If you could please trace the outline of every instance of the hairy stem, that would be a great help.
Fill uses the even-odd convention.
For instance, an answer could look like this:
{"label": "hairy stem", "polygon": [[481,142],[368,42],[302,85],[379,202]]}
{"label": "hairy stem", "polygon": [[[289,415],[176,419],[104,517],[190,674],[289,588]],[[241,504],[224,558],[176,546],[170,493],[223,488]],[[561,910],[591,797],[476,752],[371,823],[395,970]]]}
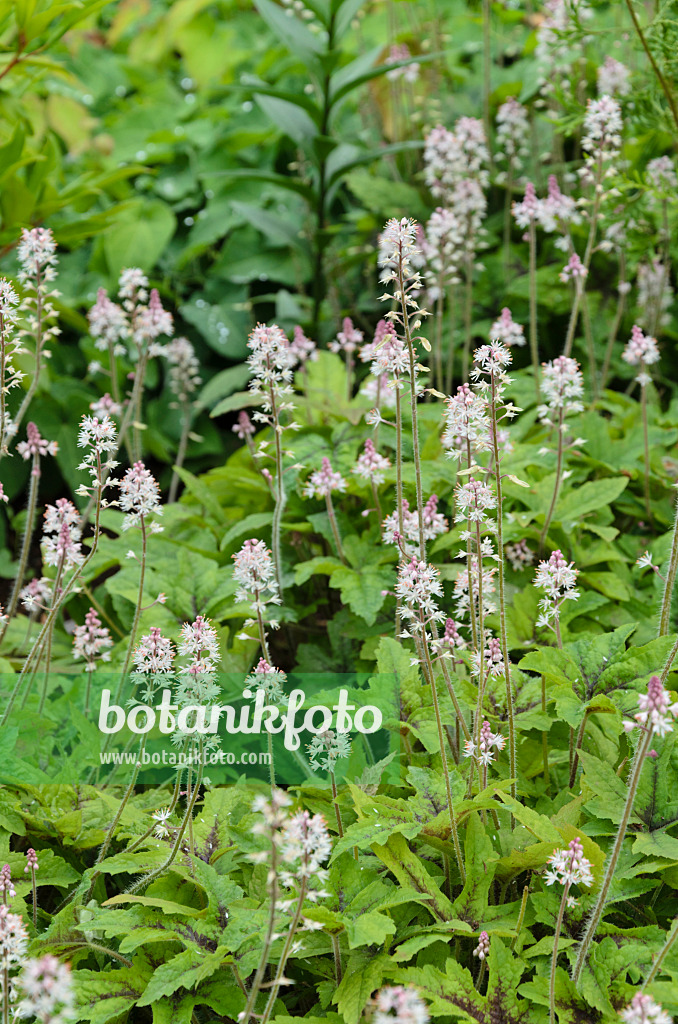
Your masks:
{"label": "hairy stem", "polygon": [[554,945],[551,964],[549,992],[549,1002],[550,1024],[555,1024],[555,988],[556,972],[558,953],[558,946],[567,899],[570,889],[569,881],[564,887],[557,919],[554,936]]}
{"label": "hairy stem", "polygon": [[11,597],[6,610],[6,620],[0,632],[0,644],[4,638],[10,621],[15,614],[26,571],[30,549],[32,543],[40,475],[39,462],[39,456],[37,451],[33,456],[29,487],[29,493],[27,507],[26,520],[17,574],[14,581]]}
{"label": "hairy stem", "polygon": [[672,598],[678,567],[678,501],[674,521],[672,545],[668,569],[665,578],[665,583],[659,622],[658,636],[667,635],[670,631],[670,619]]}
{"label": "hairy stem", "polygon": [[651,730],[647,730],[642,733],[637,750],[631,774],[626,802],[612,850],[608,859],[604,878],[597,896],[595,905],[587,923],[586,930],[579,947],[572,977],[573,983],[578,984],[591,944],[596,933],[603,913],[622,847],[645,760],[653,734]]}

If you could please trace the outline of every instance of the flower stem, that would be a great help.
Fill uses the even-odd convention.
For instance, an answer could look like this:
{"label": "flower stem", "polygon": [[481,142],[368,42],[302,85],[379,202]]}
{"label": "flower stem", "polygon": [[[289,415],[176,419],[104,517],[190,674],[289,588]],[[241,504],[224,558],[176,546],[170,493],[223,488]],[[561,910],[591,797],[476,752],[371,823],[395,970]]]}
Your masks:
{"label": "flower stem", "polygon": [[466,878],[465,868],[459,838],[456,817],[454,811],[448,762],[445,751],[444,734],[436,683],[427,642],[424,638],[423,646],[424,652],[424,665],[431,692],[435,715],[442,763],[449,811],[451,832],[459,871],[462,883],[465,884]]}
{"label": "flower stem", "polygon": [[626,831],[631,814],[646,755],[652,738],[652,731],[648,729],[642,733],[642,737],[638,745],[629,783],[629,789],[622,817],[611,853],[608,859],[605,875],[599,891],[594,908],[588,920],[585,933],[580,944],[572,976],[573,981],[577,986],[593,939],[599,926],[622,847]]}
{"label": "flower stem", "polygon": [[30,480],[26,519],[18,570],[15,578],[10,600],[6,610],[6,620],[0,632],[0,644],[4,638],[10,621],[15,614],[18,603],[20,591],[25,577],[29,554],[32,541],[40,475],[39,462],[39,455],[37,451],[33,456]]}
{"label": "flower stem", "polygon": [[678,916],[673,921],[664,944],[659,952],[647,977],[641,986],[640,991],[643,992],[646,988],[654,979],[659,972],[665,958],[672,946],[678,934]]}
{"label": "flower stem", "polygon": [[540,370],[538,348],[537,297],[536,258],[536,226],[534,218],[530,218],[529,228],[529,337],[530,349],[537,401],[539,401],[540,393]]}
{"label": "flower stem", "polygon": [[306,894],[307,881],[305,877],[301,882],[294,914],[283,948],[269,997],[260,1024],[267,1024],[273,1010],[278,993],[284,978],[284,971],[290,954],[297,929],[301,919],[303,906]]}
{"label": "flower stem", "polygon": [[601,374],[594,391],[594,397],[598,397],[605,389],[607,383],[614,346],[625,309],[626,299],[626,290],[621,286],[626,284],[626,266],[624,253],[620,252],[619,257],[619,297],[615,314],[608,337]]}
{"label": "flower stem", "polygon": [[[643,429],[644,451],[644,495],[646,516],[650,525],[652,521],[652,513],[650,501],[650,483],[649,479],[650,469],[650,458],[647,403],[647,385],[641,382],[641,410]],[[641,372],[645,369],[641,360]]]}
{"label": "flower stem", "polygon": [[403,323],[409,358],[410,396],[412,427],[413,452],[419,532],[419,541],[420,557],[423,562],[426,558],[426,552],[424,536],[424,527],[423,504],[418,427],[417,404],[416,365],[414,347],[412,339],[407,308],[407,300],[405,292],[401,257],[399,265],[399,286]]}
{"label": "flower stem", "polygon": [[550,1024],[555,1024],[555,984],[558,953],[558,946],[567,899],[570,888],[570,882],[564,885],[554,936],[554,945],[551,964],[549,992],[549,1002]]}
{"label": "flower stem", "polygon": [[190,431],[191,421],[191,410],[189,401],[185,401],[183,405],[182,430],[169,491],[168,502],[171,504],[175,502],[179,483],[179,478],[177,470],[182,468],[186,454],[188,445],[188,436]]}
{"label": "flower stem", "polygon": [[341,561],[346,565],[346,560],[344,554],[337,522],[331,495],[328,492],[325,496],[327,511],[338,555]]}
{"label": "flower stem", "polygon": [[673,591],[678,570],[678,501],[674,521],[672,545],[668,569],[665,578],[665,584],[660,615],[658,637],[669,634],[671,606]]}
{"label": "flower stem", "polygon": [[129,636],[129,641],[117,689],[114,704],[119,701],[132,657],[141,614],[147,557],[147,535],[144,515],[140,515],[140,525],[142,536],[142,547],[140,571],[138,595],[133,621]]}
{"label": "flower stem", "polygon": [[[503,541],[503,494],[497,423],[496,392],[496,382],[494,372],[491,376],[491,404],[490,408],[497,504],[497,550],[498,568],[497,573],[500,622],[500,641],[505,673],[505,680],[509,737],[509,759],[511,778],[511,795],[516,798],[517,770],[517,762],[514,711],[513,690],[511,681],[507,634],[505,592],[505,561]],[[513,816],[511,816],[511,823],[513,828]]]}
{"label": "flower stem", "polygon": [[559,411],[559,416],[557,428],[558,438],[558,443],[556,467],[556,476],[552,498],[540,536],[539,545],[540,553],[543,553],[549,528],[557,503],[562,480],[562,472],[564,452],[563,435],[563,429],[564,411],[562,406]]}

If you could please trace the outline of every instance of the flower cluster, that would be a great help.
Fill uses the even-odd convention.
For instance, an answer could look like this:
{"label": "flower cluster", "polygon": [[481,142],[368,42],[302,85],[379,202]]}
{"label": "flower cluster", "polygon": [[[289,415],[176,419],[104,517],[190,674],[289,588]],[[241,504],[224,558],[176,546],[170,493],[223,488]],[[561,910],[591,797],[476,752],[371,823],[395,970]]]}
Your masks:
{"label": "flower cluster", "polygon": [[[386,72],[386,77],[390,80],[394,81],[400,78],[409,83],[417,81],[420,69],[418,62],[413,62],[401,67],[396,67]],[[397,63],[411,60],[411,54],[409,48],[406,44],[396,44],[390,47],[388,58],[384,61],[388,66]]]}
{"label": "flower cluster", "polygon": [[255,612],[262,612],[268,603],[281,604],[280,600],[275,568],[270,551],[262,540],[251,539],[246,541],[240,551],[233,555],[234,567],[233,577],[239,586],[235,596],[237,602],[251,602]]}
{"label": "flower cluster", "polygon": [[57,500],[55,505],[47,505],[44,514],[43,539],[43,555],[45,564],[60,567],[63,572],[82,564],[85,558],[80,545],[81,529],[80,516],[72,502],[63,498]]}
{"label": "flower cluster", "polygon": [[292,342],[290,344],[290,351],[298,364],[303,367],[309,361],[317,361],[318,357],[317,345],[314,341],[308,338],[300,326],[296,325],[294,329]]}
{"label": "flower cluster", "polygon": [[350,318],[346,317],[343,321],[342,328],[334,340],[330,342],[329,347],[332,352],[345,354],[349,357],[359,348],[363,340],[364,336],[363,332],[356,328]]}
{"label": "flower cluster", "polygon": [[588,270],[582,263],[578,254],[573,253],[559,275],[560,280],[565,283],[571,280],[577,283],[584,280],[588,274]]}
{"label": "flower cluster", "polygon": [[[120,306],[111,300],[104,289],[99,289],[95,304],[88,313],[91,334],[98,349],[104,351],[108,350],[112,357],[126,354],[128,350],[122,342],[128,339],[131,343],[129,354],[136,362],[142,357],[164,354],[164,348],[156,342],[162,335],[171,337],[174,329],[172,315],[163,308],[157,289],[149,289],[149,279],[137,268],[127,268],[122,271],[118,283],[118,296],[121,301]],[[101,368],[96,363],[92,370]]]}
{"label": "flower cluster", "polygon": [[607,95],[611,96],[616,95],[620,97],[625,97],[631,92],[630,71],[627,66],[608,55],[597,70],[597,87],[599,96]]}
{"label": "flower cluster", "polygon": [[621,1019],[627,1024],[672,1024],[673,1020],[669,1014],[647,994],[638,991],[633,997],[630,1004],[620,1012]]}
{"label": "flower cluster", "polygon": [[[220,643],[216,629],[208,619],[199,614],[192,623],[183,623],[181,630],[178,651],[180,656],[189,659],[187,664],[181,667],[175,695],[179,706],[194,705],[206,705],[216,700],[220,692],[220,688],[216,683],[214,677],[220,657]],[[217,743],[217,737],[211,737]]]}
{"label": "flower cluster", "polygon": [[527,108],[513,97],[509,97],[504,103],[499,106],[496,117],[496,131],[497,159],[506,161],[509,166],[511,178],[515,177],[529,153],[530,122]]}
{"label": "flower cluster", "polygon": [[344,492],[346,489],[346,482],[339,472],[334,471],[328,458],[324,457],[322,461],[321,469],[313,472],[304,487],[303,492],[304,496],[309,497],[327,497],[334,491]]}
{"label": "flower cluster", "polygon": [[168,674],[172,673],[175,654],[172,641],[163,636],[161,630],[156,627],[151,627],[149,634],[142,637],[134,652],[133,658],[135,672],[144,675]]}
{"label": "flower cluster", "polygon": [[336,765],[339,760],[348,757],[351,751],[351,740],[347,734],[329,729],[321,733],[316,734],[307,746],[310,764],[315,768],[319,768],[331,773],[335,772]]}
{"label": "flower cluster", "polygon": [[547,861],[550,867],[544,874],[547,885],[551,885],[557,882],[568,887],[574,884],[578,884],[590,887],[594,881],[591,869],[591,863],[584,855],[582,841],[575,837],[568,845],[567,849],[556,849]]}
{"label": "flower cluster", "polygon": [[164,347],[163,354],[169,363],[169,387],[180,403],[185,403],[201,384],[200,367],[193,344],[186,337],[176,337]]}
{"label": "flower cluster", "polygon": [[428,1024],[429,1016],[426,1006],[416,990],[411,987],[405,987],[399,985],[381,988],[372,1002],[373,1013],[370,1019],[372,1024]]}
{"label": "flower cluster", "polygon": [[493,322],[489,335],[492,340],[497,340],[509,347],[516,346],[521,347],[526,344],[523,326],[515,322],[512,317],[511,311],[508,307],[504,307],[499,318]]}
{"label": "flower cluster", "polygon": [[505,548],[504,553],[511,566],[514,571],[519,571],[534,564],[535,554],[529,547],[526,540],[522,539],[513,544],[508,544]]}
{"label": "flower cluster", "polygon": [[54,956],[47,954],[41,958],[28,960],[16,983],[21,997],[14,1012],[19,1019],[34,1018],[42,1024],[64,1024],[73,1019],[75,1011],[75,997],[70,968],[67,964],[63,964]]}
{"label": "flower cluster", "polygon": [[616,157],[621,147],[621,134],[623,127],[623,122],[619,102],[609,95],[602,95],[599,99],[589,100],[584,121],[584,132],[581,143],[582,149],[593,157],[602,160]]}
{"label": "flower cluster", "polygon": [[[280,875],[280,881],[288,888],[296,888],[301,883],[307,885],[313,877],[322,884],[327,879],[327,871],[322,866],[328,859],[332,851],[331,840],[324,817],[319,814],[311,815],[307,810],[302,810],[286,819],[281,829],[279,848],[282,862],[285,866]],[[325,894],[321,891],[310,889],[306,895],[312,900]]]}
{"label": "flower cluster", "polygon": [[260,658],[255,668],[245,679],[245,687],[252,691],[260,689],[264,691],[267,704],[283,704],[285,697],[284,686],[287,678],[286,673],[269,664],[264,658]]}
{"label": "flower cluster", "polygon": [[54,441],[48,441],[42,437],[38,428],[33,422],[28,422],[26,430],[28,440],[17,443],[16,448],[17,452],[25,460],[32,458],[39,458],[48,455],[56,455],[58,451],[58,444]]}
{"label": "flower cluster", "polygon": [[7,440],[15,434],[17,429],[6,407],[6,394],[21,383],[24,375],[14,364],[13,359],[26,351],[22,344],[21,336],[13,331],[19,320],[17,309],[19,302],[19,297],[11,284],[4,277],[0,282],[0,349],[2,356],[1,362],[3,377],[0,382],[0,454],[5,453]]}
{"label": "flower cluster", "polygon": [[84,624],[75,627],[73,638],[73,655],[74,661],[84,657],[87,671],[93,671],[96,667],[97,658],[103,661],[111,660],[109,649],[113,643],[108,628],[103,626],[95,609],[90,608],[86,615]]}
{"label": "flower cluster", "polygon": [[411,625],[402,632],[401,637],[417,637],[428,643],[434,638],[426,631],[434,623],[443,622],[446,617],[434,599],[443,597],[442,586],[439,579],[439,571],[431,565],[412,557],[409,562],[402,562],[399,568],[395,592],[401,603],[401,617]]}
{"label": "flower cluster", "polygon": [[[392,513],[386,516],[382,524],[382,543],[395,545],[401,548],[406,555],[411,556],[417,551],[420,537],[419,528],[419,516],[417,511],[411,511],[408,500],[403,498],[401,506],[403,533],[400,533],[400,517],[397,509]],[[438,497],[434,493],[426,502],[423,509],[423,540],[430,541],[446,532],[448,528],[447,518],[437,511]]]}
{"label": "flower cluster", "polygon": [[369,480],[376,485],[383,483],[385,479],[385,472],[390,468],[391,464],[390,460],[386,457],[379,454],[376,449],[372,440],[368,438],[365,442],[364,449],[358,458],[352,472],[365,480]]}
{"label": "flower cluster", "polygon": [[541,422],[547,425],[554,425],[554,413],[562,417],[583,411],[583,404],[580,400],[584,392],[584,378],[577,361],[569,357],[560,356],[550,362],[542,364],[541,392],[545,402],[538,407],[538,415]]}
{"label": "flower cluster", "polygon": [[493,733],[489,722],[485,720],[482,725],[478,743],[472,740],[468,740],[465,744],[464,751],[464,756],[473,758],[481,765],[486,767],[493,763],[495,757],[494,750],[500,751],[504,749],[505,745],[505,738],[499,733]]}
{"label": "flower cluster", "polygon": [[446,426],[442,438],[442,442],[450,457],[457,459],[468,453],[471,461],[476,453],[488,450],[491,446],[491,440],[487,401],[483,395],[476,392],[467,384],[463,384],[458,387],[456,394],[446,400],[447,407],[445,417]]}
{"label": "flower cluster", "polygon": [[[123,531],[135,526],[145,528],[148,516],[155,515],[160,516],[163,512],[159,485],[148,469],[140,461],[134,463],[132,467],[126,471],[122,479],[117,482],[120,492],[120,496],[117,503],[125,515],[122,526]],[[162,526],[152,521],[148,526],[152,533],[162,532]]]}
{"label": "flower cluster", "polygon": [[580,593],[574,588],[579,570],[575,569],[573,563],[568,563],[560,550],[556,550],[551,555],[549,559],[540,561],[534,579],[535,586],[543,590],[546,595],[539,601],[540,614],[537,620],[537,626],[556,628],[559,623],[560,609],[564,601],[578,599]]}
{"label": "flower cluster", "polygon": [[659,676],[652,676],[648,683],[646,694],[641,694],[638,699],[639,712],[634,716],[635,721],[626,720],[623,726],[628,733],[637,727],[662,737],[673,731],[673,719],[678,718],[678,703],[671,704],[669,692],[665,690]]}
{"label": "flower cluster", "polygon": [[489,161],[489,154],[483,125],[480,120],[470,117],[462,117],[456,123],[454,133],[439,125],[430,131],[425,140],[424,157],[424,171],[426,183],[434,197],[444,200],[447,207],[451,206],[450,195],[456,184],[463,179],[474,178],[482,187],[488,183],[488,174],[486,168]]}
{"label": "flower cluster", "polygon": [[478,958],[481,962],[488,957],[490,946],[490,941],[488,933],[486,931],[482,931],[479,936],[478,946],[473,950],[473,956]]}
{"label": "flower cluster", "polygon": [[657,362],[660,357],[656,339],[643,333],[642,329],[637,325],[633,325],[630,339],[622,352],[622,357],[630,366],[637,366],[641,368],[635,380],[643,386],[651,382],[651,377],[646,371],[646,367]]}

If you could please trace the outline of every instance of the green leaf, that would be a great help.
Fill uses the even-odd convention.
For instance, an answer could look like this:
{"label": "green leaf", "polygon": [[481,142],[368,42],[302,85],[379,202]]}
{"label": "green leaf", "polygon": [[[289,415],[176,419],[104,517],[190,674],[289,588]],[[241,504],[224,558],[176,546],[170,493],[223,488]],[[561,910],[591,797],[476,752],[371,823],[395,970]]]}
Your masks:
{"label": "green leaf", "polygon": [[464,845],[465,857],[466,881],[462,891],[453,904],[454,916],[466,921],[474,928],[481,927],[488,904],[488,896],[498,858],[490,840],[487,836],[478,812],[469,813]]}
{"label": "green leaf", "polygon": [[421,861],[410,848],[402,835],[396,834],[391,836],[385,845],[373,844],[372,848],[374,853],[391,872],[401,885],[412,889],[424,897],[430,897],[426,901],[426,906],[437,921],[450,921],[457,916],[453,911],[452,905],[428,872]]}
{"label": "green leaf", "polygon": [[206,484],[200,479],[182,467],[174,466],[174,470],[182,481],[187,489],[210,514],[216,522],[222,524],[226,522],[226,517],[225,512],[214,495]]}
{"label": "green leaf", "polygon": [[407,968],[394,972],[394,979],[397,983],[407,986],[413,986],[428,1003],[428,1010],[431,1016],[441,1016],[459,1019],[485,1022],[490,1020],[486,1015],[486,999],[477,992],[471,974],[452,958],[445,960],[445,973],[430,964],[420,968]]}
{"label": "green leaf", "polygon": [[612,502],[628,487],[629,477],[611,477],[605,479],[586,482],[561,498],[556,509],[555,518],[562,523],[568,521],[579,522],[582,516],[594,511],[598,511]]}
{"label": "green leaf", "polygon": [[390,964],[389,957],[382,953],[363,961],[357,969],[352,970],[348,969],[335,993],[333,1001],[336,1005],[346,1024],[357,1024],[369,999],[373,993],[381,984],[385,972]]}
{"label": "green leaf", "polygon": [[342,568],[343,563],[337,558],[330,556],[317,556],[313,558],[296,564],[294,579],[295,585],[301,585],[306,582],[315,575],[330,575],[340,568]]}
{"label": "green leaf", "polygon": [[237,410],[254,406],[261,405],[261,396],[253,392],[246,391],[233,394],[219,402],[212,410],[210,414],[212,418]]}
{"label": "green leaf", "polygon": [[85,1019],[94,1024],[104,1024],[127,1013],[135,1005],[145,989],[148,975],[136,966],[110,971],[77,970],[74,974],[75,991],[80,1019]]}
{"label": "green leaf", "polygon": [[302,107],[283,99],[259,93],[254,96],[257,103],[279,130],[301,145],[310,141],[319,133],[317,127],[312,119]]}
{"label": "green leaf", "polygon": [[291,17],[287,15],[286,9],[268,0],[255,0],[255,6],[277,39],[306,64],[312,61],[315,56],[322,52],[322,43],[319,38],[313,35],[297,17]]}
{"label": "green leaf", "polygon": [[225,947],[220,947],[211,953],[200,949],[187,949],[155,969],[151,979],[142,996],[138,1001],[139,1006],[153,1005],[157,1001],[165,998],[180,988],[191,989],[203,980],[212,976],[220,967],[225,954]]}
{"label": "green leaf", "polygon": [[364,619],[368,625],[373,625],[377,613],[384,603],[385,597],[383,591],[389,588],[393,582],[393,575],[392,571],[369,566],[359,572],[344,565],[332,572],[329,582],[331,587],[340,589],[342,601],[348,605],[355,614]]}
{"label": "green leaf", "polygon": [[176,230],[176,218],[169,206],[160,200],[155,200],[138,204],[134,210],[121,216],[104,236],[104,249],[111,276],[117,276],[124,267],[138,267],[146,272],[151,272]]}
{"label": "green leaf", "polygon": [[365,945],[382,945],[389,936],[396,935],[396,924],[390,917],[378,912],[367,912],[359,916],[354,920],[346,923],[346,928],[349,944],[349,948],[353,949]]}

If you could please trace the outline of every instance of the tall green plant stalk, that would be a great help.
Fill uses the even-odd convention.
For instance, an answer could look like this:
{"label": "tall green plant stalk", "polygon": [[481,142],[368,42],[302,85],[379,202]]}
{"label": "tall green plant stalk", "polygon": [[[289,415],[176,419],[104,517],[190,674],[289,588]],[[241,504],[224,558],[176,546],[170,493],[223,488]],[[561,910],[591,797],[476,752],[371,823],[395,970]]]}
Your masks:
{"label": "tall green plant stalk", "polygon": [[[96,553],[100,534],[100,520],[102,487],[98,487],[96,492],[95,509],[95,521],[90,551],[81,566],[75,569],[60,596],[56,599],[47,615],[36,640],[28,654],[21,672],[18,677],[0,721],[0,728],[5,725],[25,681],[30,672],[32,672],[37,657],[41,652],[49,632],[53,625],[59,610],[70,596],[77,581],[84,573]],[[100,453],[96,452],[97,479],[101,480],[101,462]]]}
{"label": "tall green plant stalk", "polygon": [[[264,658],[269,665],[271,664],[271,658],[265,630],[265,626],[262,613],[259,590],[255,589],[253,603],[256,608],[261,650]],[[267,730],[267,748],[269,760],[269,779],[272,791],[275,789],[276,783],[274,754],[272,737],[271,733]]]}
{"label": "tall green plant stalk", "polygon": [[663,945],[655,960],[651,969],[643,983],[640,990],[641,992],[645,990],[649,984],[651,984],[661,969],[664,961],[675,941],[678,934],[678,916],[673,921]]}
{"label": "tall green plant stalk", "polygon": [[456,287],[451,283],[448,294],[449,341],[449,348],[447,360],[445,390],[447,394],[451,394],[454,380],[455,335]]}
{"label": "tall green plant stalk", "polygon": [[571,887],[571,883],[567,882],[564,886],[554,933],[554,945],[551,963],[549,989],[549,1018],[550,1024],[556,1024],[555,1011],[555,987],[559,940],[568,896]]}
{"label": "tall green plant stalk", "polygon": [[[45,649],[45,671],[38,710],[38,716],[42,716],[48,690],[49,675],[51,663],[51,659],[53,635],[56,617],[52,619],[49,627],[44,645]],[[56,576],[53,585],[53,590],[52,607],[57,600],[63,576],[64,566],[64,555],[62,554],[59,559]],[[24,700],[24,704],[28,694],[28,689]],[[42,658],[42,651],[38,657]]]}
{"label": "tall green plant stalk", "polygon": [[140,515],[140,526],[142,538],[142,545],[138,594],[132,625],[124,661],[117,687],[114,704],[119,702],[125,681],[133,655],[142,609],[143,593],[147,562],[147,533],[144,515]]}
{"label": "tall green plant stalk", "polygon": [[[4,639],[10,622],[16,612],[20,593],[26,573],[30,549],[32,543],[40,475],[40,457],[37,451],[33,455],[31,469],[27,507],[26,519],[18,568],[9,603],[6,610],[6,619],[0,631],[0,645]],[[4,379],[0,375],[0,380]]]}
{"label": "tall green plant stalk", "polygon": [[[511,778],[511,795],[516,798],[517,772],[517,760],[515,726],[513,690],[511,681],[507,634],[505,587],[505,562],[503,536],[503,488],[499,447],[497,411],[497,381],[493,372],[490,376],[490,418],[497,504],[497,577],[500,625],[500,642],[505,672],[505,681],[509,737],[509,759]],[[513,815],[510,820],[513,826]]]}
{"label": "tall green plant stalk", "polygon": [[637,748],[630,779],[628,792],[621,820],[607,864],[605,874],[593,909],[587,923],[585,932],[578,949],[576,960],[572,975],[572,980],[576,986],[579,982],[582,971],[587,959],[589,950],[600,923],[621,851],[646,756],[649,750],[653,734],[651,728],[643,732]]}
{"label": "tall green plant stalk", "polygon": [[203,744],[201,738],[198,758],[199,764],[199,769],[195,784],[183,818],[168,857],[163,864],[140,879],[127,890],[130,895],[144,888],[167,871],[175,859],[180,849],[189,820],[192,816],[195,804],[197,800],[202,779],[203,769],[202,763],[203,757]]}
{"label": "tall green plant stalk", "polygon": [[605,389],[608,380],[612,356],[620,325],[625,311],[627,290],[626,285],[626,262],[624,253],[620,249],[619,256],[619,274],[618,297],[615,313],[608,336],[602,368],[600,376],[596,382],[594,397],[597,398]]}
{"label": "tall green plant stalk", "polygon": [[538,402],[540,397],[540,369],[538,347],[537,294],[536,259],[536,224],[533,216],[529,224],[528,242],[529,250],[529,341],[532,366],[535,383],[536,397]]}
{"label": "tall green plant stalk", "polygon": [[[466,872],[460,843],[457,823],[452,796],[450,775],[445,748],[444,732],[434,673],[427,642],[424,638],[423,646],[424,652],[424,669],[430,687],[436,721],[442,765],[449,811],[450,827],[460,876],[463,885],[466,880]],[[420,618],[423,624],[423,612],[420,611]],[[423,625],[424,634],[425,637],[425,625]]]}
{"label": "tall green plant stalk", "polygon": [[297,930],[300,923],[307,890],[307,881],[304,877],[300,883],[296,905],[290,926],[283,947],[267,1003],[260,1024],[267,1024],[273,1011],[274,1005],[284,978],[284,972],[290,955]]}
{"label": "tall green plant stalk", "polygon": [[465,261],[465,281],[464,304],[464,337],[462,359],[462,380],[467,382],[469,369],[472,334],[473,290],[473,253],[467,253]]}
{"label": "tall green plant stalk", "polygon": [[553,494],[540,536],[539,545],[540,553],[543,553],[548,532],[558,499],[562,482],[562,475],[564,452],[564,434],[563,430],[564,422],[564,408],[561,406],[558,413],[558,421],[556,427],[558,448],[557,446],[556,473]]}
{"label": "tall green plant stalk", "polygon": [[326,507],[338,556],[343,563],[346,564],[346,560],[343,549],[335,511],[330,492],[325,495]]}
{"label": "tall green plant stalk", "polygon": [[[37,389],[42,366],[45,330],[44,317],[44,307],[43,286],[41,268],[37,267],[35,278],[35,324],[35,339],[36,343],[34,372],[28,389],[13,420],[15,436],[18,432],[24,417],[31,404]],[[4,376],[1,381],[4,383]]]}
{"label": "tall green plant stalk", "polygon": [[262,985],[268,963],[270,951],[275,931],[275,919],[277,907],[278,887],[278,851],[276,843],[272,839],[271,846],[271,857],[269,877],[270,881],[269,912],[266,931],[262,947],[261,956],[247,999],[246,1005],[241,1018],[240,1024],[247,1024],[253,1015],[256,1004],[256,1000]]}
{"label": "tall green plant stalk", "polygon": [[426,561],[426,551],[424,533],[423,496],[422,492],[421,469],[418,424],[417,405],[417,365],[409,318],[403,273],[402,242],[400,242],[401,254],[399,262],[399,272],[398,281],[403,325],[409,360],[410,392],[410,399],[412,426],[413,456],[415,471],[415,480],[419,535],[419,551],[421,560]]}
{"label": "tall green plant stalk", "polygon": [[[648,418],[647,387],[645,382],[641,380],[641,413],[643,429],[644,455],[644,496],[646,516],[650,525],[653,519],[650,498],[650,452],[649,441]],[[644,364],[641,360],[640,367],[640,375],[642,376],[644,372]]]}
{"label": "tall green plant stalk", "polygon": [[[587,277],[590,268],[597,232],[597,225],[600,212],[602,192],[602,182],[604,165],[602,154],[599,154],[597,163],[594,184],[594,196],[584,257],[582,262],[583,270],[582,275],[575,278],[575,297],[568,325],[563,354],[569,357],[571,352]],[[594,369],[592,387],[594,387],[596,374]]]}
{"label": "tall green plant stalk", "polygon": [[673,530],[673,536],[668,568],[666,575],[659,620],[658,636],[667,635],[670,631],[670,620],[672,599],[678,568],[678,499],[677,499]]}
{"label": "tall green plant stalk", "polygon": [[179,482],[179,476],[177,470],[182,468],[188,448],[188,439],[190,431],[192,418],[192,403],[185,399],[182,403],[182,410],[181,415],[182,427],[180,439],[169,491],[168,502],[170,504],[174,503],[176,499]]}

